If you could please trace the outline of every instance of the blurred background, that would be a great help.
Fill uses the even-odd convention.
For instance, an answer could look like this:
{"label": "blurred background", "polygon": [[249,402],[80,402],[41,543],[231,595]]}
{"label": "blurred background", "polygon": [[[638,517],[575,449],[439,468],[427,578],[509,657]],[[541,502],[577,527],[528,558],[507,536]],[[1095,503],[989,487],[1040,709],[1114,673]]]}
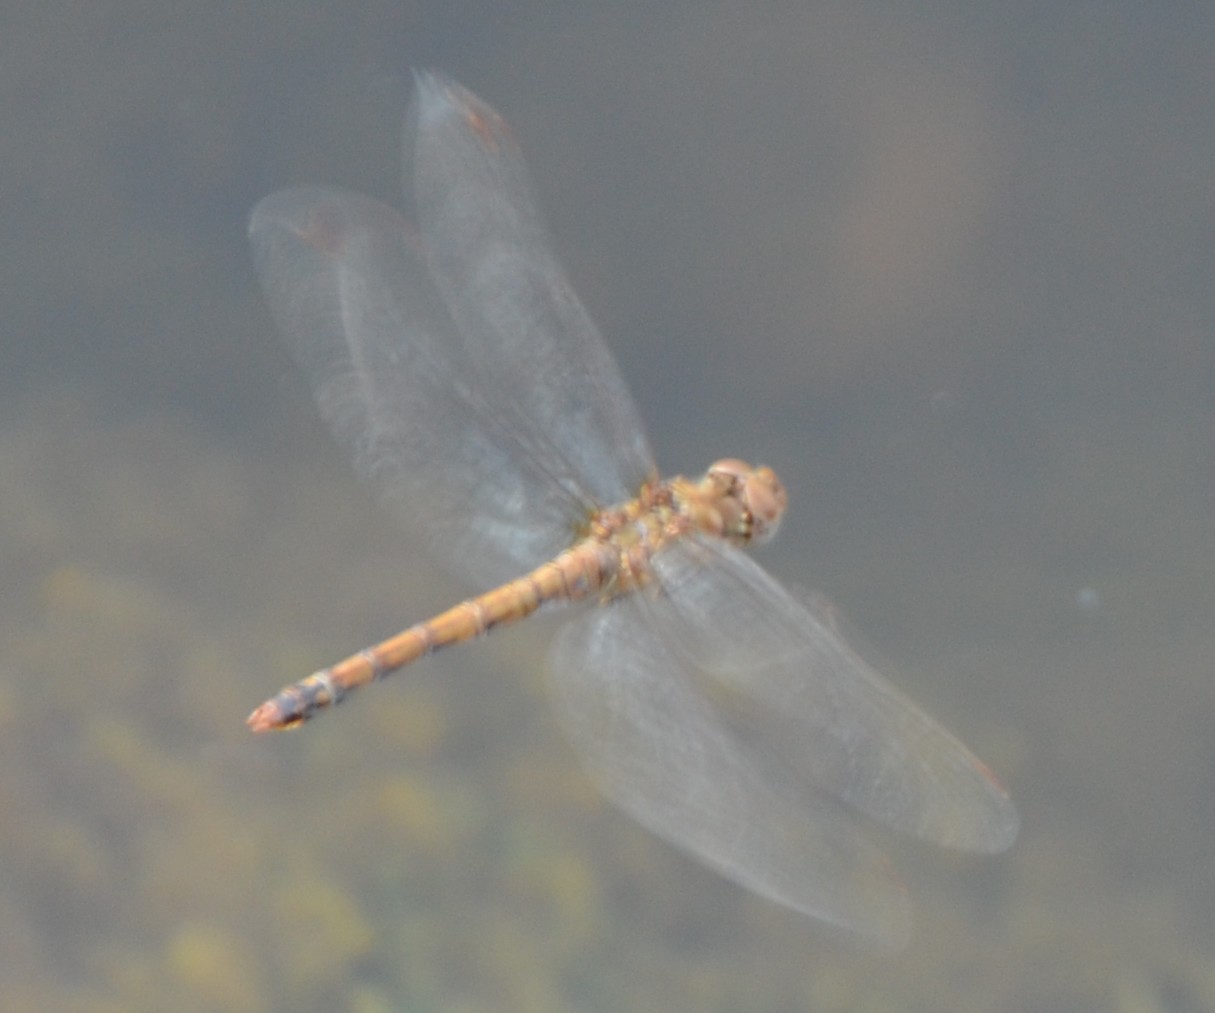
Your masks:
{"label": "blurred background", "polygon": [[[1215,630],[1215,284],[1215,34],[1179,5],[805,3],[262,3],[10,2],[2,4],[0,253],[0,976],[5,1010],[438,1010],[1193,1011],[1215,1009]],[[1008,855],[970,859],[878,835],[909,882],[917,917],[910,946],[898,956],[869,954],[705,871],[610,808],[583,777],[542,696],[546,621],[437,657],[294,736],[249,736],[243,716],[279,686],[447,605],[468,591],[439,575],[333,446],[262,305],[244,236],[249,208],[268,191],[299,182],[341,184],[398,203],[400,123],[414,66],[439,67],[478,92],[514,125],[570,278],[605,334],[640,404],[663,470],[695,473],[721,455],[766,460],[789,484],[792,510],[765,563],[786,582],[828,594],[898,683],[999,771],[1020,807],[1024,830]]]}

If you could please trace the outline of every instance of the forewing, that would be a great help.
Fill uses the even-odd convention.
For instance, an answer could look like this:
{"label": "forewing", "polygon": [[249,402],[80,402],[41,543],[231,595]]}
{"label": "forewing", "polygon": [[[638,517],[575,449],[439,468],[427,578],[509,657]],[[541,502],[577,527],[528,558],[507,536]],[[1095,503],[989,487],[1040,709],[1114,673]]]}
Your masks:
{"label": "forewing", "polygon": [[604,505],[634,496],[654,466],[635,407],[609,351],[565,277],[538,212],[525,165],[516,141],[504,119],[470,92],[440,75],[420,73],[405,135],[406,193],[424,234],[429,267],[456,324],[458,347],[450,352],[464,382],[483,392],[517,449],[542,463],[550,481],[585,492]]}
{"label": "forewing", "polygon": [[653,622],[656,614],[638,593],[604,608],[581,613],[559,631],[552,653],[553,699],[561,722],[590,774],[606,795],[643,825],[731,879],[772,900],[845,929],[877,945],[897,947],[905,940],[910,922],[905,892],[886,859],[857,833],[852,815],[806,782],[762,741],[749,740],[724,722],[703,675]]}
{"label": "forewing", "polygon": [[874,820],[920,838],[963,850],[995,853],[1011,845],[1019,826],[1016,810],[992,772],[947,731],[865,663],[827,622],[811,613],[744,553],[716,541],[690,540],[659,553],[653,561],[663,593],[642,599],[649,626],[658,631],[683,668],[699,672],[721,688],[721,704],[740,733],[773,749],[807,780]]}

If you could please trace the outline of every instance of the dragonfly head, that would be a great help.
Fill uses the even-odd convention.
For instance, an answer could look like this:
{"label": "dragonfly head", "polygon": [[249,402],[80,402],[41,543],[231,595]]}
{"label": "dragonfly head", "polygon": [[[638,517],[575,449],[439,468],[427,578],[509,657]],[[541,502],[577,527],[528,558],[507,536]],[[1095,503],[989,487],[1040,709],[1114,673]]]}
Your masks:
{"label": "dragonfly head", "polygon": [[712,486],[722,502],[722,514],[726,524],[725,537],[737,543],[762,543],[775,535],[787,503],[787,494],[783,484],[773,470],[767,466],[753,466],[738,459],[722,459],[711,465],[705,476],[705,483]]}

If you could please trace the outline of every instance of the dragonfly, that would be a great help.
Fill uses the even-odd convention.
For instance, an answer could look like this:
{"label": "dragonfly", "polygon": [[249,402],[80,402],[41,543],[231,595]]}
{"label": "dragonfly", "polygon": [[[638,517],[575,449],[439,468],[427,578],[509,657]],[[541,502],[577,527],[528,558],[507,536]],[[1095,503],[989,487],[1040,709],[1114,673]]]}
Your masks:
{"label": "dragonfly", "polygon": [[312,384],[321,411],[364,475],[395,501],[439,562],[484,592],[287,687],[254,710],[247,723],[255,731],[295,727],[364,686],[426,655],[522,619],[543,607],[581,603],[555,635],[550,654],[550,695],[564,731],[602,792],[641,824],[741,886],[874,945],[898,947],[909,934],[909,904],[901,879],[864,831],[866,821],[957,850],[993,854],[1010,846],[1018,831],[1018,814],[996,775],[953,736],[870,667],[842,638],[833,622],[782,587],[743,550],[776,534],[788,498],[774,470],[727,457],[696,478],[660,478],[635,404],[605,343],[565,278],[540,215],[518,142],[502,117],[469,91],[439,73],[419,72],[405,127],[405,213],[358,193],[307,185],[274,193],[255,206],[249,230],[256,267],[277,327]]}

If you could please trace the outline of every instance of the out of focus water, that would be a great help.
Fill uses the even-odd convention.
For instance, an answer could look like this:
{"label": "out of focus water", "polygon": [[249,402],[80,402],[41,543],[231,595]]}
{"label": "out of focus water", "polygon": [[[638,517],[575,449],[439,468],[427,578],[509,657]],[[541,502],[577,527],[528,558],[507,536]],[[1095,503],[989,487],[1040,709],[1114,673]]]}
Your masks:
{"label": "out of focus water", "polygon": [[[577,6],[267,4],[183,15],[134,4],[11,4],[2,38],[4,332],[0,338],[0,968],[5,1010],[1215,1010],[1215,783],[1213,366],[1215,36],[1179,15],[1106,5],[1068,12],[1016,3],[906,15],[893,7],[799,4],[769,11],[727,3]],[[609,808],[581,776],[542,699],[545,628],[508,632],[427,663],[296,735],[251,738],[241,719],[268,691],[460,597],[350,474],[323,430],[259,300],[243,235],[255,199],[291,182],[338,183],[395,201],[409,66],[439,66],[480,93],[515,124],[573,281],[604,330],[648,418],[663,468],[693,472],[724,454],[769,461],[791,487],[791,514],[764,562],[788,582],[825,591],[887,661],[885,670],[1003,774],[1025,823],[1012,853],[975,861],[883,838],[910,882],[918,918],[911,946],[897,957],[863,954],[697,867]]]}

